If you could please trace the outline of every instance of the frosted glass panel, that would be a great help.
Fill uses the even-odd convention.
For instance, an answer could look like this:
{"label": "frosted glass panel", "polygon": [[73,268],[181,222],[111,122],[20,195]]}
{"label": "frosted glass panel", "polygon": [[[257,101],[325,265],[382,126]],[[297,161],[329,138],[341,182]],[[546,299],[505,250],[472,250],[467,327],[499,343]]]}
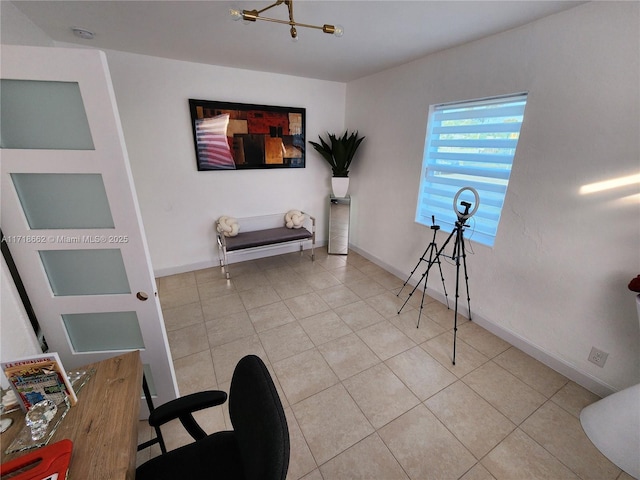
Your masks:
{"label": "frosted glass panel", "polygon": [[131,293],[121,253],[119,249],[100,249],[96,250],[51,250],[39,252],[54,295],[59,296],[82,295],[121,294]]}
{"label": "frosted glass panel", "polygon": [[78,83],[72,82],[58,82],[2,79],[0,85],[0,147],[13,149],[94,150],[94,146]]}
{"label": "frosted glass panel", "polygon": [[136,312],[117,312],[74,314],[62,314],[63,321],[74,350],[78,352],[113,350],[129,350],[145,348]]}
{"label": "frosted glass panel", "polygon": [[29,225],[33,229],[56,229],[115,228],[109,205],[104,184],[100,174],[25,174],[10,174]]}

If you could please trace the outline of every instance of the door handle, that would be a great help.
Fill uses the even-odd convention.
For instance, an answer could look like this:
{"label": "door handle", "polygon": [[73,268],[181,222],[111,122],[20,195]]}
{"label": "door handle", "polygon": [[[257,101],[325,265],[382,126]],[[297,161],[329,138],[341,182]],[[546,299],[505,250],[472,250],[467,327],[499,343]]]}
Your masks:
{"label": "door handle", "polygon": [[140,301],[144,301],[148,300],[149,297],[147,293],[142,291],[138,291],[140,292],[137,292],[136,296]]}

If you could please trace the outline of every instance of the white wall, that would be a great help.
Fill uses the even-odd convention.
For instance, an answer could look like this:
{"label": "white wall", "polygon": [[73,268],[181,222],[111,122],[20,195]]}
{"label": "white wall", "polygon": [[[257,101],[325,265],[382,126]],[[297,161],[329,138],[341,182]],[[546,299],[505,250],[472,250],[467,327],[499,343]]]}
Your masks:
{"label": "white wall", "polygon": [[[355,211],[352,216],[352,240],[356,247],[403,276],[408,275],[431,239],[431,230],[413,223],[417,198],[428,109],[431,104],[528,91],[529,98],[502,219],[493,249],[472,243],[473,254],[467,257],[472,312],[477,320],[562,370],[575,369],[585,377],[581,379],[602,394],[640,382],[640,337],[633,293],[627,290],[627,283],[640,272],[640,204],[638,184],[591,195],[579,195],[581,185],[640,173],[639,120],[639,4],[635,2],[593,2],[519,28],[434,55],[348,84],[346,125],[368,136],[350,179]],[[592,344],[610,354],[603,370],[587,361]],[[455,269],[447,265],[445,272],[450,300],[454,291]],[[440,281],[433,275],[428,287],[442,293]],[[438,241],[441,245],[449,232],[443,232]]]}
{"label": "white wall", "polygon": [[[31,355],[42,353],[39,343],[33,330],[10,273],[3,256],[0,261],[1,265],[0,278],[0,361],[5,361]],[[4,375],[0,375],[0,384],[5,390],[9,385]]]}
{"label": "white wall", "polygon": [[318,218],[317,237],[326,241],[327,200],[330,189],[330,169],[313,149],[307,149],[306,168],[240,171],[197,171],[188,102],[189,98],[306,108],[306,140],[316,140],[319,133],[343,130],[346,84],[163,59],[140,55],[108,51],[107,56],[115,91],[155,273],[160,275],[217,265],[217,249],[214,238],[213,221],[222,215],[242,217],[285,212],[291,209],[303,209]]}

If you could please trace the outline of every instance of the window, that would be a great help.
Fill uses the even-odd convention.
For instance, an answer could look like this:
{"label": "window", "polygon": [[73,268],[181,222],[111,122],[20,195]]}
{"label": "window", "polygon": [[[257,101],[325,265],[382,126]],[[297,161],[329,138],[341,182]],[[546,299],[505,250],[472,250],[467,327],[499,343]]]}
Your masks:
{"label": "window", "polygon": [[[496,235],[525,110],[527,93],[511,96],[431,106],[426,136],[421,180],[415,221],[428,226],[432,225],[432,216],[443,229],[453,230],[456,219],[453,202],[458,190],[469,186],[478,192],[479,206],[475,214],[468,221],[465,236],[485,245],[492,246]],[[473,191],[467,190],[459,196],[456,210],[463,211],[459,202],[463,201],[475,203]]]}

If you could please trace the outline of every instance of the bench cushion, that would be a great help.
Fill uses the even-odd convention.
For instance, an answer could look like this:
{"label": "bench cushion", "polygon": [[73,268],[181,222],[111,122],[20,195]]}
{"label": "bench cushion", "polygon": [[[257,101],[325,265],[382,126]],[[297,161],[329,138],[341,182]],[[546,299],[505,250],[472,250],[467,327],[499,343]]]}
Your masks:
{"label": "bench cushion", "polygon": [[292,241],[308,239],[312,239],[312,233],[305,228],[291,229],[284,227],[275,228],[248,232],[240,232],[237,236],[225,238],[226,250],[231,251]]}

